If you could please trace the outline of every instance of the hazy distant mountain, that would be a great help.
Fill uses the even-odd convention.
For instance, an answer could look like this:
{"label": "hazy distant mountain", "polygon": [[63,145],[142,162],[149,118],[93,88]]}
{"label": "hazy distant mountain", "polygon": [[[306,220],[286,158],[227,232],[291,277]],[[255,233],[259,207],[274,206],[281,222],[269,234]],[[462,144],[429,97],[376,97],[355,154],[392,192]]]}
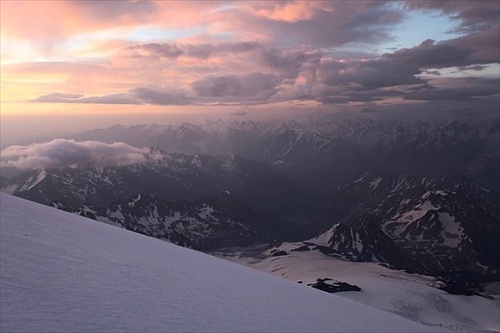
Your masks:
{"label": "hazy distant mountain", "polygon": [[498,119],[483,118],[436,121],[420,118],[409,120],[379,117],[380,118],[337,116],[333,115],[307,121],[269,122],[245,122],[209,121],[200,125],[187,124],[177,125],[141,125],[125,127],[118,125],[109,128],[85,132],[71,137],[80,140],[98,140],[106,142],[120,141],[139,147],[156,145],[168,151],[189,154],[237,154],[246,158],[264,163],[290,176],[303,185],[317,192],[326,193],[361,172],[375,169],[387,172],[401,172],[427,177],[442,177],[454,174],[469,175],[482,186],[500,193],[500,123]]}

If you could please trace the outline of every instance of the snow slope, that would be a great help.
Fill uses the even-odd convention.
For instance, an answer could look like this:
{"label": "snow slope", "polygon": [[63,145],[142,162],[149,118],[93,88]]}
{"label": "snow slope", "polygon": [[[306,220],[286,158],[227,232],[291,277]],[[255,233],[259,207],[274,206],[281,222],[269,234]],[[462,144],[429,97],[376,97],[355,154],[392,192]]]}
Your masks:
{"label": "snow slope", "polygon": [[[382,309],[412,320],[431,325],[437,325],[461,331],[480,332],[500,332],[500,301],[477,296],[453,295],[434,287],[439,283],[434,277],[417,274],[410,274],[403,271],[393,270],[371,262],[357,262],[347,261],[323,254],[318,250],[297,251],[298,248],[304,248],[304,243],[284,243],[279,246],[271,249],[264,246],[256,246],[252,248],[233,248],[223,249],[212,253],[216,256],[276,275],[291,281],[300,282],[304,285],[315,283],[318,278],[329,278],[355,285],[361,288],[360,292],[353,291],[336,293],[335,295]],[[272,256],[276,251],[284,251],[286,255]]]}
{"label": "snow slope", "polygon": [[184,331],[251,332],[437,332],[442,328],[426,326],[371,307],[280,279],[271,275],[171,244],[4,194],[0,194],[1,213],[0,332],[125,332],[163,332]]}

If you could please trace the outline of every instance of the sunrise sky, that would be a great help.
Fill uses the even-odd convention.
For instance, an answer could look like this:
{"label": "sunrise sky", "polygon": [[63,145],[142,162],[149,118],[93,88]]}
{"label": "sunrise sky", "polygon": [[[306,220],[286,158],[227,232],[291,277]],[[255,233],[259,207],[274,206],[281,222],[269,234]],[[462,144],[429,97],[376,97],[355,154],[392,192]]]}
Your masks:
{"label": "sunrise sky", "polygon": [[500,7],[497,1],[163,1],[29,1],[1,0],[1,98],[2,140],[29,131],[64,131],[74,125],[118,123],[124,120],[148,122],[148,114],[160,119],[184,115],[213,114],[243,118],[258,113],[286,112],[289,107],[314,108],[335,108],[358,104],[428,103],[434,101],[499,100]]}

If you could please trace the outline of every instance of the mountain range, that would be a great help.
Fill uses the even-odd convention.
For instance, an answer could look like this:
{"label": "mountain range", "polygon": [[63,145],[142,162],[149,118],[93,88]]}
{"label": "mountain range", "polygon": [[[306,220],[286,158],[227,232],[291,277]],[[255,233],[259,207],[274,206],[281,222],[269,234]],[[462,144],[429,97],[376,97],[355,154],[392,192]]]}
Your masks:
{"label": "mountain range", "polygon": [[106,142],[123,142],[139,147],[157,146],[167,151],[188,154],[228,155],[236,154],[244,158],[263,163],[280,172],[284,173],[315,192],[324,195],[368,169],[384,172],[400,172],[417,176],[438,178],[450,175],[463,174],[472,178],[481,186],[500,193],[500,122],[497,117],[461,117],[439,120],[422,117],[408,120],[392,117],[349,116],[334,114],[301,121],[268,122],[260,121],[208,121],[202,124],[113,126],[105,129],[92,130],[67,137],[78,140],[96,140]]}
{"label": "mountain range", "polygon": [[156,237],[171,240],[179,244],[199,249],[203,249],[246,244],[257,241],[271,241],[279,236],[296,238],[302,235],[307,228],[298,219],[305,211],[311,201],[303,187],[288,177],[279,173],[260,163],[247,160],[235,155],[219,156],[169,154],[156,147],[145,153],[146,163],[117,166],[102,166],[94,163],[77,167],[53,168],[29,171],[8,179],[4,184],[3,191],[37,202],[117,225]]}
{"label": "mountain range", "polygon": [[500,236],[499,187],[500,175],[498,170],[500,129],[498,119],[455,120],[440,122],[385,120],[366,117],[351,118],[331,116],[301,122],[291,121],[278,123],[249,121],[243,122],[214,121],[203,124],[117,126],[86,132],[70,137],[75,140],[121,141],[140,147],[151,144],[149,151],[143,153],[144,162],[125,165],[101,165],[97,162],[78,165],[31,170],[2,180],[2,191],[130,230],[203,251],[261,243],[279,244],[284,241],[302,241],[305,247],[319,250],[325,255],[352,261],[375,262],[396,269],[438,277],[450,292],[469,294],[480,293],[483,283],[499,280],[500,258],[497,240]]}

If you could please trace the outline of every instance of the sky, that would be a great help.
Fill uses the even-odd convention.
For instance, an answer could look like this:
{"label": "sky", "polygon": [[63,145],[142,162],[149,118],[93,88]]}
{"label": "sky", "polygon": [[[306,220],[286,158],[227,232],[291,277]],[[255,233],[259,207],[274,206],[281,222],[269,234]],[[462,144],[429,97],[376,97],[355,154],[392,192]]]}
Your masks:
{"label": "sky", "polygon": [[2,140],[24,135],[46,132],[61,132],[116,123],[161,122],[187,118],[230,117],[241,119],[255,115],[272,115],[298,105],[305,109],[326,108],[330,109],[361,104],[400,104],[451,101],[499,100],[500,54],[500,6],[498,1],[248,1],[79,1],[10,1],[0,1],[1,63],[0,106]]}

